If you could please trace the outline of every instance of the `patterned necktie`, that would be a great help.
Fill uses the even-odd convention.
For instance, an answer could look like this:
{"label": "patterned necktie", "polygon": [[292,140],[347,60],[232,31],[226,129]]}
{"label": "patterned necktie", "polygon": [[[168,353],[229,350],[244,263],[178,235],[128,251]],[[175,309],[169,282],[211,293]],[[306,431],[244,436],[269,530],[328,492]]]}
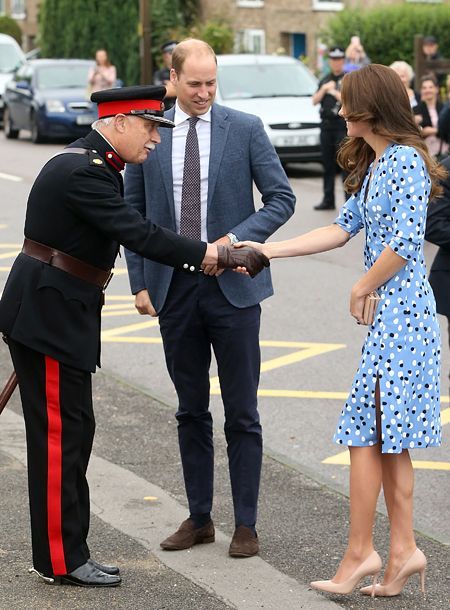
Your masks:
{"label": "patterned necktie", "polygon": [[198,117],[189,117],[189,128],[186,139],[181,202],[180,229],[180,234],[190,238],[200,240],[201,238],[201,197],[200,174],[200,158],[198,140],[196,129],[196,124],[199,119]]}

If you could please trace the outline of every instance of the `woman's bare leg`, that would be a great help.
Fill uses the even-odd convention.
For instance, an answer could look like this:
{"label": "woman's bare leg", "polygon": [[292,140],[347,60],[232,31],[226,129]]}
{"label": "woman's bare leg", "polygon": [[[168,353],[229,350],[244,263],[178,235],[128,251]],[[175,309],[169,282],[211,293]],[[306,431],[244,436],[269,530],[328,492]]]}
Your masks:
{"label": "woman's bare leg", "polygon": [[381,459],[382,469],[382,480],[385,500],[390,523],[390,553],[384,576],[383,583],[388,583],[393,580],[403,565],[412,554],[416,547],[413,525],[413,503],[414,473],[408,449],[399,454],[383,454]]}
{"label": "woman's bare leg", "polygon": [[348,544],[346,551],[335,576],[332,580],[338,583],[347,580],[355,570],[368,556],[373,550],[373,529],[377,500],[380,492],[382,472],[380,451],[378,445],[368,447],[350,447],[351,464],[350,469],[350,526]]}

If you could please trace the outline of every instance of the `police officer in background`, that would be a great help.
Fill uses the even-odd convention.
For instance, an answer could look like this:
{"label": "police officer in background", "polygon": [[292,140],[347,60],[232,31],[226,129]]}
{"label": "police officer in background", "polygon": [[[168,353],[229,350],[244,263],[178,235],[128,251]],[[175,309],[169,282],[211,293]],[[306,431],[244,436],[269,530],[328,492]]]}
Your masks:
{"label": "police officer in background", "polygon": [[47,162],[34,182],[27,204],[23,249],[14,262],[0,301],[0,329],[8,344],[18,379],[27,435],[28,472],[34,570],[49,583],[88,586],[117,586],[121,581],[118,567],[99,564],[92,559],[86,542],[89,526],[89,494],[86,473],[94,436],[95,423],[92,402],[91,375],[100,363],[100,316],[104,293],[120,244],[146,257],[195,274],[204,266],[230,267],[245,266],[252,275],[263,268],[253,249],[240,259],[236,258],[239,250],[188,239],[153,224],[124,201],[121,171],[125,162],[142,163],[160,141],[157,127],[174,127],[174,123],[163,117],[164,87],[148,86],[106,90],[92,94],[91,99],[98,104],[99,120],[86,138],[79,139]]}
{"label": "police officer in background", "polygon": [[313,208],[316,210],[329,210],[335,208],[335,177],[338,170],[336,159],[338,149],[347,132],[345,120],[338,115],[341,105],[340,85],[344,74],[345,52],[341,47],[331,47],[328,54],[330,71],[319,83],[318,91],[313,95],[312,101],[314,105],[320,104],[321,128],[320,137],[324,174],[323,183],[324,189],[322,201]]}
{"label": "police officer in background", "polygon": [[165,86],[167,90],[166,96],[164,99],[165,110],[170,109],[175,104],[176,98],[176,94],[175,89],[170,80],[170,70],[172,66],[172,54],[175,47],[179,42],[172,40],[161,45],[161,49],[164,67],[154,72],[153,83],[154,85]]}

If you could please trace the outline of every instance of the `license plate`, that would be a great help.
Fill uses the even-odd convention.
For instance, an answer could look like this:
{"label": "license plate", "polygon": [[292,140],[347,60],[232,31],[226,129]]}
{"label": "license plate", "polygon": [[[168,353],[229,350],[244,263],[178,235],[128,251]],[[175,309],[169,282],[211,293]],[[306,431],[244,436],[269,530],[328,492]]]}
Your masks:
{"label": "license plate", "polygon": [[89,125],[95,121],[96,117],[92,115],[84,115],[76,117],[76,123],[79,125]]}
{"label": "license plate", "polygon": [[291,147],[298,146],[304,146],[316,144],[315,140],[316,140],[315,136],[307,135],[293,135],[291,136],[285,136],[281,138],[280,145],[285,146]]}

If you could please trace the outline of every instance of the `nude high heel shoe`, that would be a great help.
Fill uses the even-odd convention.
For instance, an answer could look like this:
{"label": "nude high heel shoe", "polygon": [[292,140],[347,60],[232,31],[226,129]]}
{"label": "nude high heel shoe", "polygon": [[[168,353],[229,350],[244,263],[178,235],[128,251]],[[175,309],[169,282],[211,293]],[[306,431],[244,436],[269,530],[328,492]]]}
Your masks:
{"label": "nude high heel shoe", "polygon": [[331,580],[315,581],[310,583],[311,588],[330,593],[343,594],[350,594],[358,584],[362,578],[369,575],[373,575],[373,584],[367,588],[371,590],[375,590],[376,581],[381,570],[382,564],[381,558],[376,551],[373,551],[355,570],[351,576],[345,581],[341,583],[336,583]]}
{"label": "nude high heel shoe", "polygon": [[[386,585],[380,584],[376,584],[374,594],[376,596],[395,596],[401,593],[409,577],[416,573],[420,573],[420,579],[421,591],[425,596],[425,573],[427,562],[425,555],[420,549],[417,548],[400,570],[395,579]],[[372,591],[372,587],[365,587],[360,590],[360,592],[366,595],[373,595]]]}

